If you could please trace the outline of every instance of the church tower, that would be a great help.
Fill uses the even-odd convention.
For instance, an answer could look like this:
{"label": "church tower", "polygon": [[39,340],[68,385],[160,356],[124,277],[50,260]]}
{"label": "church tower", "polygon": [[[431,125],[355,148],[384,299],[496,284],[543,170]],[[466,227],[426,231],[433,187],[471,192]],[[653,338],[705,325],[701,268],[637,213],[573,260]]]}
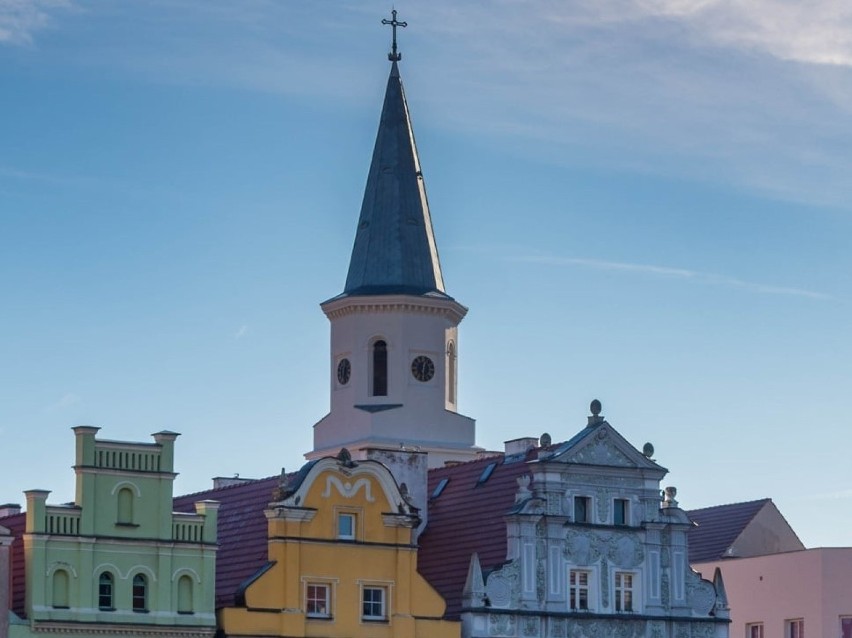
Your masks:
{"label": "church tower", "polygon": [[344,291],[320,305],[331,325],[330,388],[330,412],[314,426],[314,450],[305,456],[312,459],[335,454],[345,446],[355,458],[366,458],[369,450],[418,450],[427,453],[429,467],[475,458],[480,449],[475,447],[475,420],[457,413],[458,397],[457,388],[458,326],[468,310],[446,293],[421,169],[398,63],[401,58],[396,45],[396,28],[407,24],[396,20],[396,10],[392,20],[383,20],[394,32],[390,72]]}

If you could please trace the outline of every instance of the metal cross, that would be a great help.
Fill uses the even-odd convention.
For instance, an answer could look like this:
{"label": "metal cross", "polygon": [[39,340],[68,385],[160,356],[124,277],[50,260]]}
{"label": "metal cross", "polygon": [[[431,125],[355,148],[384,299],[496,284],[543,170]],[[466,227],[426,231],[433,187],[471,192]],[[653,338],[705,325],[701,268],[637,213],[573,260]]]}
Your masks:
{"label": "metal cross", "polygon": [[390,25],[392,28],[392,50],[388,55],[388,59],[393,62],[401,60],[401,55],[397,50],[396,30],[398,26],[401,27],[407,27],[407,22],[401,21],[397,21],[397,10],[392,9],[392,20],[382,19],[382,25]]}

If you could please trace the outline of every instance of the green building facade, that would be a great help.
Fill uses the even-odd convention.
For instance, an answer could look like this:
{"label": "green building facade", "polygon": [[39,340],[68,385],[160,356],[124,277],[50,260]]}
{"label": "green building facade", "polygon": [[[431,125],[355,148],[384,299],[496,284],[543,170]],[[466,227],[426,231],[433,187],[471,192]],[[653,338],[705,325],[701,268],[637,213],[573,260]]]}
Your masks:
{"label": "green building facade", "polygon": [[154,443],[136,443],[96,439],[97,427],[81,426],[73,428],[76,438],[76,502],[63,505],[47,505],[48,490],[27,491],[26,526],[23,537],[26,571],[26,623],[14,623],[9,629],[9,638],[25,638],[42,633],[101,636],[105,634],[175,636],[211,636],[215,631],[214,592],[218,502],[198,501],[195,513],[173,513],[172,508],[174,473],[174,445],[178,434],[166,431],[153,434]]}

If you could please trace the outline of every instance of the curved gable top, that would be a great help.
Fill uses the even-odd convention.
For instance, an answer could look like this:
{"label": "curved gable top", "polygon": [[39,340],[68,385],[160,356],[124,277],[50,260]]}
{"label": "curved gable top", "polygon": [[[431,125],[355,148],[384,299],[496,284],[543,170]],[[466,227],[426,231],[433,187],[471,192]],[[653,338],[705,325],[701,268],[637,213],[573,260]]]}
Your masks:
{"label": "curved gable top", "polygon": [[[288,490],[289,494],[275,506],[308,508],[321,506],[321,503],[310,502],[319,493],[320,498],[363,498],[370,503],[377,503],[387,512],[397,513],[410,516],[417,516],[417,508],[410,504],[387,467],[376,461],[364,461],[354,462],[332,457],[328,457],[308,463],[297,475]],[[314,490],[318,483],[319,490]]]}

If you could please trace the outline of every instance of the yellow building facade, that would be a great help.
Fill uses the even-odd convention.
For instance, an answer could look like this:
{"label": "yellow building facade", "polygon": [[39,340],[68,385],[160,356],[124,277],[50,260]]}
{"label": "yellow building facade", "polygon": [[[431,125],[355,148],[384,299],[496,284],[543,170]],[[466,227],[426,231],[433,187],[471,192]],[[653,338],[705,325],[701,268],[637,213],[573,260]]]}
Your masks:
{"label": "yellow building facade", "polygon": [[413,536],[421,518],[387,468],[377,461],[354,462],[344,449],[337,458],[325,458],[310,462],[281,485],[265,512],[268,523],[268,564],[238,591],[237,606],[219,609],[219,625],[227,636],[254,636],[352,638],[459,638],[461,623],[443,619],[445,602],[417,571],[417,549]]}

